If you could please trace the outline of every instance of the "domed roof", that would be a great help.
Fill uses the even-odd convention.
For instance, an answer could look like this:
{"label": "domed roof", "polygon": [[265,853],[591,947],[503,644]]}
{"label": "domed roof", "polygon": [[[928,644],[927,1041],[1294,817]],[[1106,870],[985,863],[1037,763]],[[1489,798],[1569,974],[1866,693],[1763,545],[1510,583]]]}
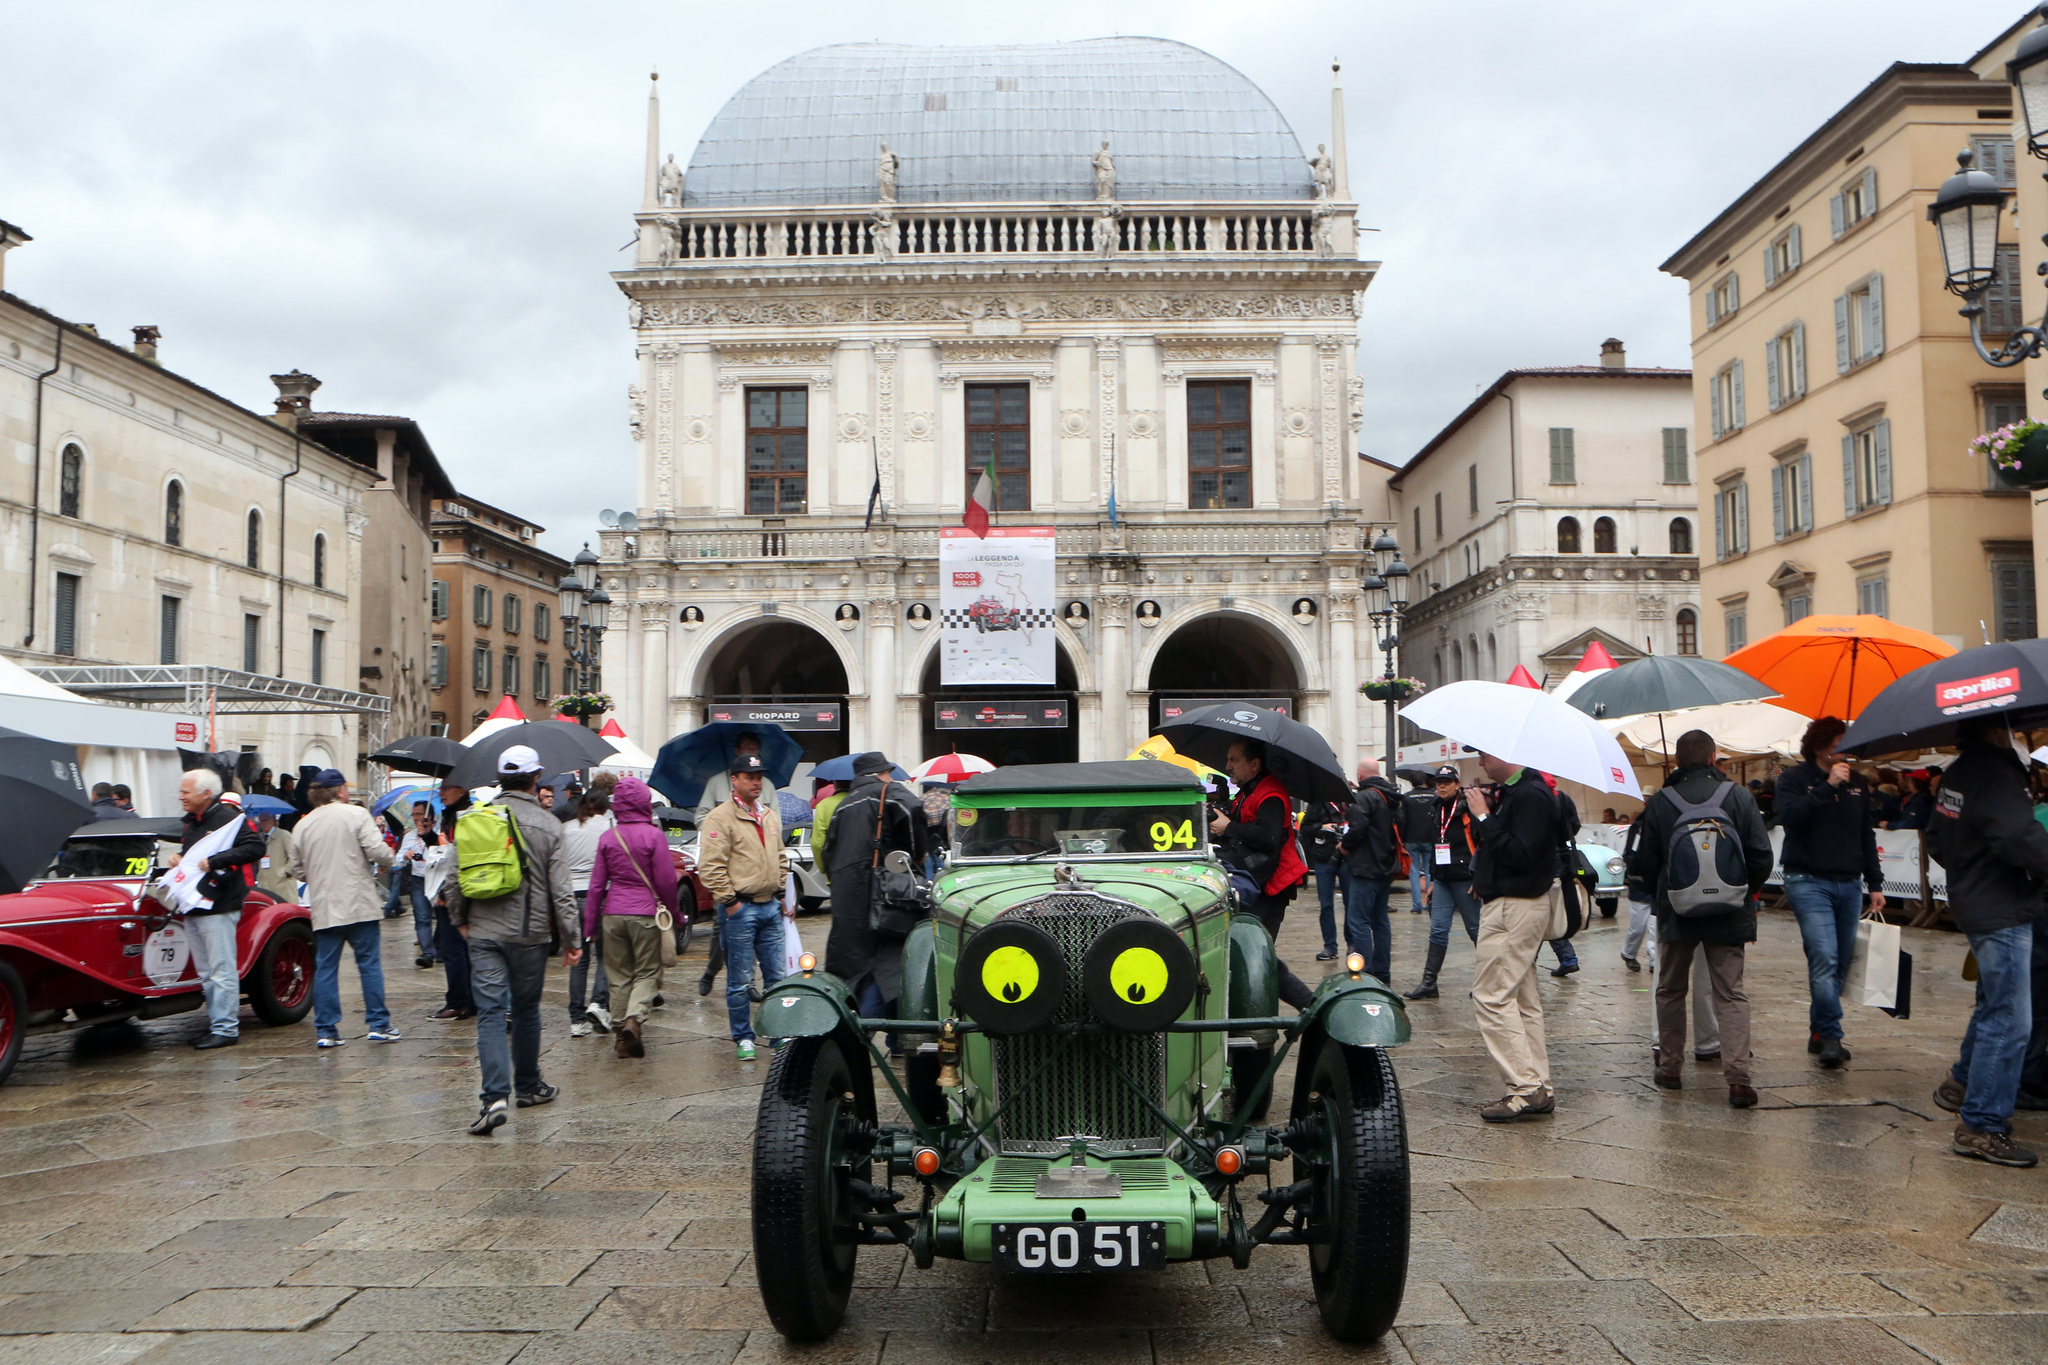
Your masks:
{"label": "domed roof", "polygon": [[899,159],[897,199],[902,203],[1089,202],[1095,198],[1091,157],[1106,138],[1115,157],[1118,201],[1308,200],[1314,196],[1311,173],[1295,135],[1266,94],[1237,70],[1200,49],[1162,38],[1122,37],[1052,44],[940,47],[871,43],[825,46],[795,56],[748,80],[711,122],[689,161],[685,208],[874,203],[879,145],[886,141]]}

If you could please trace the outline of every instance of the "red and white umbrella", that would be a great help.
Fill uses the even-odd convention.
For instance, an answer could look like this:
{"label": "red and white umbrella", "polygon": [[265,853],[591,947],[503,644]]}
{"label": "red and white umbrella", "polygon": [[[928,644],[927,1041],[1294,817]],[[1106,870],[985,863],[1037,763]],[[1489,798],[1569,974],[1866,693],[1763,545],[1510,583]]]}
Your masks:
{"label": "red and white umbrella", "polygon": [[913,782],[937,781],[956,782],[979,773],[991,771],[997,766],[972,754],[949,753],[927,760],[912,771],[911,778]]}

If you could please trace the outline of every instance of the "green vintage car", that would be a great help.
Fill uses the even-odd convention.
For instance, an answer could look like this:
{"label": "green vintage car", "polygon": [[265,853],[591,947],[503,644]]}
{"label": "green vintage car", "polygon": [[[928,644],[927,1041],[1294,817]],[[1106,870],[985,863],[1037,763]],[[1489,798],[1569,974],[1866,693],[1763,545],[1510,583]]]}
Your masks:
{"label": "green vintage car", "polygon": [[[1133,761],[1010,767],[975,777],[954,791],[952,861],[934,885],[935,914],[908,938],[898,1019],[860,1018],[849,986],[810,964],[766,994],[756,1032],[783,1040],[765,1079],[754,1142],[753,1234],[758,1280],[771,1322],[789,1339],[822,1339],[841,1325],[861,1246],[907,1246],[919,1269],[944,1256],[1027,1274],[1120,1274],[1159,1270],[1175,1260],[1228,1258],[1242,1270],[1260,1245],[1305,1245],[1322,1318],[1333,1337],[1368,1343],[1392,1325],[1403,1295],[1409,1247],[1409,1170],[1402,1102],[1389,1049],[1410,1037],[1402,1001],[1352,958],[1299,1015],[1280,1015],[1273,943],[1259,920],[1235,911],[1227,873],[1208,841],[1203,792],[1183,767]],[[1282,1123],[1267,1122],[1275,1075],[1290,1050],[1297,1064]],[[900,1078],[872,1040],[884,1028],[899,1034],[909,1059]],[[909,1121],[882,1122],[877,1077]]]}

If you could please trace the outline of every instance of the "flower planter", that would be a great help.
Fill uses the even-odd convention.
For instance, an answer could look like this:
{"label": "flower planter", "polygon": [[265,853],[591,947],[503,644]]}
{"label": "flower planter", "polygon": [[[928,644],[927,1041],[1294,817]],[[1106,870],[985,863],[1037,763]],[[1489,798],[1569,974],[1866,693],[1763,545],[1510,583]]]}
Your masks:
{"label": "flower planter", "polygon": [[1405,702],[1418,690],[1405,680],[1377,680],[1361,684],[1359,691],[1374,702]]}
{"label": "flower planter", "polygon": [[1992,447],[1992,468],[2000,482],[2009,487],[2032,490],[2048,489],[2048,425],[2027,422],[2024,434],[2015,431],[2014,438]]}

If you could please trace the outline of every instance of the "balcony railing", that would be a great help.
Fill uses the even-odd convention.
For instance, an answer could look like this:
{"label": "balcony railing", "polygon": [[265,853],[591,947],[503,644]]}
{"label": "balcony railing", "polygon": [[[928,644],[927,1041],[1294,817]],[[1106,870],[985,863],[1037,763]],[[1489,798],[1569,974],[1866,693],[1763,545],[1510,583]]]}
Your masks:
{"label": "balcony railing", "polygon": [[[1141,556],[1202,557],[1315,556],[1329,549],[1329,532],[1318,520],[1123,526],[1120,548],[1109,543],[1107,529],[1094,522],[1056,526],[1056,552],[1063,556],[1084,556],[1117,551]],[[637,533],[603,532],[602,547],[606,562],[619,561],[627,541],[634,542],[633,559],[643,562],[665,556],[678,565],[786,560],[843,565],[874,552],[866,532],[858,526],[809,530],[743,528],[696,531],[642,527]],[[937,527],[899,527],[895,530],[890,554],[907,560],[936,560],[941,536]]]}

